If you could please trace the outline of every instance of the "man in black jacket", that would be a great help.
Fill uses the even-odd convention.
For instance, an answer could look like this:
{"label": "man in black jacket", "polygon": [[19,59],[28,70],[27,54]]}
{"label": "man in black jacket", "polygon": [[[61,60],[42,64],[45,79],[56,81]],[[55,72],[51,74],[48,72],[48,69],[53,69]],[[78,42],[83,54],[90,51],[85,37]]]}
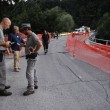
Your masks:
{"label": "man in black jacket", "polygon": [[44,50],[45,55],[48,51],[48,45],[50,41],[49,35],[47,31],[45,30],[42,36],[42,39]]}

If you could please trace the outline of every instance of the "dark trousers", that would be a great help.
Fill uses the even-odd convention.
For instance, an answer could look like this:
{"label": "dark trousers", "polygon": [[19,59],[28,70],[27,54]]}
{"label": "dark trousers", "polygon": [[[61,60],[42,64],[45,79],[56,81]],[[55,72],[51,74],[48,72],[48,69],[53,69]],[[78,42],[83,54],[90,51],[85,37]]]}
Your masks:
{"label": "dark trousers", "polygon": [[47,50],[48,50],[48,42],[43,42],[44,51]]}

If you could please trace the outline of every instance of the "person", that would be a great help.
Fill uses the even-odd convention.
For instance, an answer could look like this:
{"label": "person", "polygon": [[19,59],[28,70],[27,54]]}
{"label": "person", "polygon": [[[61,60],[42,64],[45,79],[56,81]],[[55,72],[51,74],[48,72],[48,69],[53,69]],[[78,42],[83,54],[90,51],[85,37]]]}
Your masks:
{"label": "person", "polygon": [[6,91],[8,90],[5,90],[10,88],[9,84],[7,87],[6,84],[6,71],[5,58],[5,54],[6,48],[10,46],[9,42],[5,42],[4,38],[3,29],[5,30],[9,28],[10,28],[11,22],[12,21],[8,18],[3,18],[0,24],[0,96],[9,96],[13,93]]}
{"label": "person", "polygon": [[58,31],[57,31],[52,34],[54,34],[54,38],[57,38],[57,40],[59,36],[58,35]]}
{"label": "person", "polygon": [[58,40],[59,35],[58,37],[58,31],[56,31],[56,37]]}
{"label": "person", "polygon": [[24,34],[27,35],[27,39],[25,48],[25,52],[27,61],[26,76],[28,83],[27,90],[22,94],[25,96],[32,94],[35,92],[34,89],[38,89],[37,80],[37,78],[36,71],[37,73],[36,69],[36,65],[38,53],[38,51],[42,45],[41,42],[37,36],[34,32],[32,32],[31,28],[31,24],[29,23],[23,23],[21,26],[22,29]]}
{"label": "person", "polygon": [[8,39],[11,43],[11,48],[14,55],[14,70],[15,72],[19,72],[20,68],[19,63],[20,59],[20,55],[21,45],[26,43],[24,41],[22,38],[19,33],[19,27],[18,26],[14,26],[13,28],[13,32],[8,35]]}
{"label": "person", "polygon": [[42,39],[44,50],[45,55],[48,51],[48,45],[50,41],[50,38],[48,32],[45,30],[42,36]]}

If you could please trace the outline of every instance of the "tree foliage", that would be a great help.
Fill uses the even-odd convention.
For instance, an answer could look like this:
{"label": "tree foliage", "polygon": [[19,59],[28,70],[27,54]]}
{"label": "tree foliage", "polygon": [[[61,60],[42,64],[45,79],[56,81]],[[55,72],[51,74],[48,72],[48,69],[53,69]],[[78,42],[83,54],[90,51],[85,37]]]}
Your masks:
{"label": "tree foliage", "polygon": [[[53,32],[57,30],[57,31],[61,31],[59,32],[66,30],[64,31],[70,31],[72,28],[74,24],[71,23],[73,23],[73,19],[72,16],[67,13],[63,10],[57,6],[53,8],[45,10],[42,10],[42,9],[38,3],[38,1],[34,1],[32,0],[25,3],[24,1],[18,3],[14,8],[12,12],[13,14],[14,12],[14,16],[12,16],[12,19],[15,24],[20,26],[20,24],[24,22],[28,22],[31,23],[33,29],[36,33],[40,33],[44,30],[46,29],[47,30],[51,32]],[[63,18],[64,19],[59,19],[60,21],[59,23],[58,18],[62,17],[61,16],[62,14]],[[61,27],[61,22],[62,24],[62,25],[65,24],[67,25],[62,26]],[[64,16],[65,13],[65,18]],[[65,23],[62,22],[67,22]],[[69,25],[70,23],[70,27]],[[30,7],[31,6],[33,7]],[[65,26],[65,29],[64,28]]]}
{"label": "tree foliage", "polygon": [[72,27],[74,26],[74,22],[72,16],[59,8],[60,7],[55,7],[49,10],[45,11],[45,15],[44,13],[45,17],[45,21],[46,23],[44,24],[47,24],[45,28],[48,30],[53,31],[51,32],[57,31],[61,32],[62,31],[71,31]]}
{"label": "tree foliage", "polygon": [[110,0],[104,0],[106,1],[101,0],[95,1],[97,0],[26,0],[28,1],[22,0],[3,0],[1,1],[0,2],[0,19],[1,19],[5,16],[10,17],[13,23],[17,25],[19,25],[23,22],[30,22],[32,25],[33,29],[37,32],[39,32],[43,30],[44,29],[51,31],[59,30],[60,31],[71,31],[75,25],[75,27],[79,27],[83,25],[91,27],[93,29],[97,28],[98,21],[100,20],[102,21],[99,21],[104,23],[101,19],[105,13],[110,13],[110,8],[109,10],[110,4]]}
{"label": "tree foliage", "polygon": [[99,20],[98,24],[98,28],[97,29],[98,33],[96,37],[97,38],[101,39],[110,40],[110,13],[105,13],[107,14],[104,14],[102,18]]}
{"label": "tree foliage", "polygon": [[67,14],[63,14],[59,16],[58,16],[57,20],[57,24],[58,30],[65,32],[67,31],[70,32],[71,30],[75,25],[75,24],[71,15],[66,13]]}

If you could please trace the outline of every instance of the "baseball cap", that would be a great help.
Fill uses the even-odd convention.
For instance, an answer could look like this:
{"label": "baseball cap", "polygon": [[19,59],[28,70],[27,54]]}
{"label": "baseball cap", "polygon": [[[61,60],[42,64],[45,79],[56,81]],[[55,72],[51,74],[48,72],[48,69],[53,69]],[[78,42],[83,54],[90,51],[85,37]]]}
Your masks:
{"label": "baseball cap", "polygon": [[21,25],[21,29],[28,27],[31,28],[31,24],[29,23],[22,23]]}
{"label": "baseball cap", "polygon": [[13,26],[14,31],[15,29],[19,29],[19,27],[17,26]]}

